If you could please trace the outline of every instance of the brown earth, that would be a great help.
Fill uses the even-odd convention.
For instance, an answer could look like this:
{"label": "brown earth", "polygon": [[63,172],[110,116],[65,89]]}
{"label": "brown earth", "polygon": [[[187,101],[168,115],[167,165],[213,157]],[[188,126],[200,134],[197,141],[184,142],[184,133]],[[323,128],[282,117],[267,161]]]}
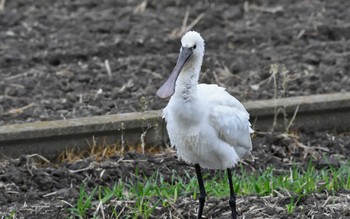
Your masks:
{"label": "brown earth", "polygon": [[[8,0],[0,12],[0,125],[137,111],[162,108],[167,103],[155,97],[155,92],[171,71],[175,63],[179,49],[179,38],[183,21],[188,12],[188,25],[195,22],[193,29],[200,32],[206,41],[206,52],[200,82],[220,84],[241,101],[272,98],[276,89],[279,97],[350,91],[350,25],[350,0],[328,1],[305,0],[291,1],[261,0],[239,1],[160,1],[64,0],[60,1],[30,0]],[[119,179],[137,180],[142,178],[134,175],[137,161],[141,175],[150,176],[157,169],[166,177],[174,171],[180,174],[187,171],[194,176],[194,168],[177,160],[174,154],[154,155],[144,155],[129,153],[122,158],[118,155],[97,163],[92,159],[85,159],[80,162],[53,164],[42,166],[32,162],[33,158],[8,159],[0,164],[0,217],[16,211],[16,216],[26,218],[68,218],[67,203],[76,203],[79,189],[83,183],[89,192],[97,185],[112,185]],[[337,165],[349,159],[350,135],[338,133],[300,130],[300,139],[282,134],[258,134],[254,139],[254,150],[255,162],[244,165],[246,170],[263,169],[271,165],[280,170],[288,170],[292,161],[304,166],[311,160],[319,168]],[[291,197],[269,196],[264,197],[248,196],[238,197],[238,212],[245,218],[350,218],[349,201],[349,191],[338,191],[333,194],[322,193],[310,195],[301,200],[292,216],[286,213],[285,206]],[[191,195],[180,197],[173,208],[160,208],[154,213],[153,218],[167,218],[170,211],[175,218],[182,214],[186,218],[193,218],[198,204]],[[220,199],[209,197],[204,216],[211,218],[227,218],[228,207],[226,198]],[[272,64],[277,64],[277,88],[270,73]],[[78,170],[90,166],[87,170],[73,173],[68,170]],[[104,169],[104,179],[98,178]]]}
{"label": "brown earth", "polygon": [[[279,64],[278,85],[279,97],[305,95],[346,91],[350,90],[349,70],[350,66],[350,15],[348,11],[350,4],[349,0],[328,1],[306,0],[266,1],[257,0],[245,1],[169,1],[159,1],[65,0],[54,2],[42,0],[12,0],[6,2],[0,14],[0,125],[6,124],[89,116],[162,108],[167,103],[155,97],[155,91],[170,73],[175,63],[180,45],[179,38],[183,21],[188,12],[187,27],[200,32],[206,41],[206,53],[202,71],[201,81],[207,83],[216,83],[223,86],[240,100],[268,99],[273,96],[275,88],[271,79],[270,68],[272,64]],[[107,73],[106,62],[110,64],[111,75]],[[195,26],[190,28],[193,21]]]}

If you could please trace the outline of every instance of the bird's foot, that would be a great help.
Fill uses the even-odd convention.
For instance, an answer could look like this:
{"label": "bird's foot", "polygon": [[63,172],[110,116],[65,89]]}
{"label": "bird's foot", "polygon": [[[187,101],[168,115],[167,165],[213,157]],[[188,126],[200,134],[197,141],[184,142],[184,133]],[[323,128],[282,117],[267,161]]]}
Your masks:
{"label": "bird's foot", "polygon": [[205,199],[206,198],[206,194],[204,193],[205,194],[200,194],[199,197],[199,205],[198,214],[197,218],[200,219],[202,219],[202,215],[204,207]]}
{"label": "bird's foot", "polygon": [[232,215],[232,219],[237,219],[238,214],[236,210],[236,200],[235,196],[231,196],[229,202],[229,203],[231,210],[232,214],[230,215]]}

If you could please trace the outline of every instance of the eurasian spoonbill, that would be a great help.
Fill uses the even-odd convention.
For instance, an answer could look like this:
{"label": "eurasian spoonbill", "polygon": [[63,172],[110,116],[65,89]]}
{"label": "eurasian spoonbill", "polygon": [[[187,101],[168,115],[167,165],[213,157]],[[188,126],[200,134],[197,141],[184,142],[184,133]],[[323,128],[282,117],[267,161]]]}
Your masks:
{"label": "eurasian spoonbill", "polygon": [[252,148],[251,138],[250,133],[252,133],[251,125],[249,121],[249,114],[241,103],[235,98],[225,91],[225,89],[214,84],[198,84],[199,77],[204,53],[204,41],[200,34],[194,31],[189,31],[182,37],[180,53],[176,64],[173,71],[168,79],[157,91],[157,95],[162,98],[166,98],[171,97],[168,104],[163,111],[163,116],[167,123],[166,127],[170,139],[171,145],[176,147],[177,153],[179,157],[188,163],[194,164],[198,180],[200,192],[199,201],[198,218],[202,218],[203,210],[206,194],[201,172],[201,167],[211,169],[218,169],[227,170],[230,192],[229,204],[232,212],[232,218],[237,218],[236,203],[236,199],[232,182],[232,176],[230,168],[234,167],[238,161],[250,155]]}

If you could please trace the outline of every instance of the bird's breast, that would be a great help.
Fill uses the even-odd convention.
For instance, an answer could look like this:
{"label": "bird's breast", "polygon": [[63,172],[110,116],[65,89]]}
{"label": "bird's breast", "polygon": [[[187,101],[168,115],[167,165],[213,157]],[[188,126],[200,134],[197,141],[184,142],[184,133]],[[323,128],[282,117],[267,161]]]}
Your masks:
{"label": "bird's breast", "polygon": [[191,97],[189,98],[185,98],[182,96],[173,96],[170,101],[167,107],[167,111],[169,112],[169,116],[174,117],[177,122],[182,124],[185,126],[195,126],[202,122],[203,118],[204,118],[206,113],[205,109],[207,108],[205,103],[198,101],[198,99],[196,95],[191,95]]}

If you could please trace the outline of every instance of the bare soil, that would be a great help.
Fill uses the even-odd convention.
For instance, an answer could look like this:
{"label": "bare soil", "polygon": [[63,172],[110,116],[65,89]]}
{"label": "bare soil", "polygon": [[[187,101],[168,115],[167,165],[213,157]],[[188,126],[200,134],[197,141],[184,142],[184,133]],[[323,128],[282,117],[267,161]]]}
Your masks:
{"label": "bare soil", "polygon": [[[183,20],[188,13],[187,26],[196,25],[190,29],[200,32],[206,41],[206,53],[202,69],[201,82],[220,84],[241,101],[272,98],[276,89],[279,97],[350,91],[350,12],[350,0],[328,1],[306,0],[264,1],[260,0],[238,1],[159,1],[65,0],[57,1],[35,0],[12,0],[6,2],[0,13],[0,125],[81,117],[164,108],[166,102],[155,97],[155,91],[167,77],[174,66],[179,48]],[[68,218],[68,203],[75,203],[82,183],[89,192],[97,185],[111,186],[120,179],[140,180],[158,170],[165,178],[175,171],[180,174],[186,171],[195,176],[193,167],[177,160],[175,154],[149,155],[128,153],[98,162],[91,158],[71,163],[54,163],[40,165],[28,156],[4,161],[0,164],[0,217],[15,212],[17,217],[28,218]],[[254,139],[254,162],[248,162],[243,167],[248,171],[272,166],[281,171],[289,169],[292,162],[305,166],[310,160],[319,168],[334,166],[346,161],[350,155],[350,133],[319,132],[315,126],[316,131],[300,130],[300,139],[282,134],[257,134]],[[241,218],[350,218],[349,191],[340,190],[330,194],[326,192],[309,195],[300,201],[295,212],[288,216],[285,206],[290,200],[289,195],[260,197],[254,196],[238,196],[238,210]],[[180,197],[173,207],[157,208],[152,218],[169,218],[170,213],[175,217],[194,218],[198,203],[190,195]],[[219,199],[209,196],[205,210],[206,218],[227,218],[229,209],[226,198]],[[277,88],[270,73],[272,64],[278,64]],[[139,176],[135,175],[136,165],[139,169]],[[122,203],[120,209],[129,205]],[[206,174],[215,174],[209,170]],[[113,210],[108,208],[106,214]],[[104,170],[103,178],[99,177]]]}
{"label": "bare soil", "polygon": [[[237,1],[159,1],[65,0],[54,2],[43,0],[12,0],[6,2],[0,13],[0,125],[7,124],[59,119],[154,109],[161,109],[166,103],[155,96],[155,91],[168,76],[175,64],[180,45],[180,39],[183,20],[188,12],[187,27],[200,32],[206,41],[206,53],[202,70],[201,83],[216,83],[223,86],[240,100],[268,99],[273,96],[275,88],[271,79],[270,69],[272,64],[279,64],[278,85],[279,97],[350,91],[350,85],[350,27],[349,0],[330,1],[306,0],[266,1],[257,0]],[[107,64],[112,72],[108,75]],[[190,28],[193,21],[195,26]]]}

